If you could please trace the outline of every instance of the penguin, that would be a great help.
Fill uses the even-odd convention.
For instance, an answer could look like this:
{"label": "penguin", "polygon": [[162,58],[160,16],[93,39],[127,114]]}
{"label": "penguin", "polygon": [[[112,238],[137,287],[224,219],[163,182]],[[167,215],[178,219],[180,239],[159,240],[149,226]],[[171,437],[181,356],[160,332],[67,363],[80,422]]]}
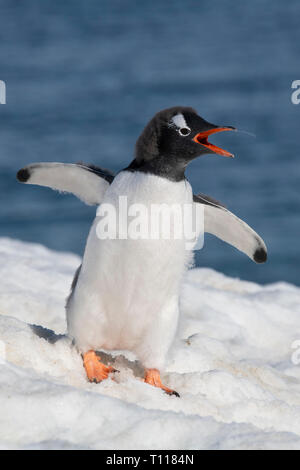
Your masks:
{"label": "penguin", "polygon": [[114,373],[115,369],[102,363],[100,351],[127,350],[132,351],[143,365],[145,372],[144,381],[149,385],[160,388],[169,395],[179,396],[178,392],[163,384],[161,376],[165,366],[168,352],[176,334],[179,316],[179,294],[183,276],[192,263],[192,250],[186,250],[182,240],[113,238],[99,239],[97,229],[100,220],[99,209],[105,205],[113,206],[119,216],[118,199],[126,196],[129,205],[142,204],[149,208],[151,204],[163,203],[169,206],[174,203],[182,207],[186,204],[201,207],[204,212],[204,231],[212,234],[241,251],[257,263],[264,263],[267,259],[267,248],[261,237],[243,221],[228,210],[223,204],[204,194],[194,194],[185,174],[186,166],[196,158],[206,154],[234,157],[231,153],[210,143],[207,138],[216,133],[236,130],[231,126],[217,126],[200,117],[193,108],[178,106],[159,111],[148,123],[136,142],[134,158],[127,167],[115,175],[111,172],[96,166],[82,163],[73,164],[57,163],[34,163],[18,171],[17,178],[21,183],[45,186],[63,192],[72,193],[87,204],[100,206],[89,233],[82,263],[75,275],[66,307],[68,334],[82,355],[84,368],[89,381],[99,383]]}

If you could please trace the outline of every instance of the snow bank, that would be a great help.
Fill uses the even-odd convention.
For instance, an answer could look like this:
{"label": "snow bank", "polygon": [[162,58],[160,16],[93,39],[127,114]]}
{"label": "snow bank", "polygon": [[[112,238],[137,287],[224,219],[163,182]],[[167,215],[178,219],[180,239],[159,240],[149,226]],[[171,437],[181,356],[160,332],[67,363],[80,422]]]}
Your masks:
{"label": "snow bank", "polygon": [[[196,269],[189,272],[182,290],[181,301],[182,318],[177,340],[169,356],[168,368],[164,376],[165,382],[181,394],[181,398],[170,397],[142,382],[140,365],[118,356],[114,359],[120,371],[115,380],[110,379],[98,385],[87,383],[81,359],[66,337],[62,335],[66,330],[64,304],[74,272],[81,261],[75,255],[54,253],[41,246],[0,238],[0,351],[6,360],[0,358],[0,448],[55,449],[272,449],[280,448],[300,449],[300,367],[292,357],[297,358],[291,344],[300,339],[300,288],[283,283],[262,286],[229,278],[212,270]],[[42,328],[33,328],[32,323],[54,330],[56,334]]]}

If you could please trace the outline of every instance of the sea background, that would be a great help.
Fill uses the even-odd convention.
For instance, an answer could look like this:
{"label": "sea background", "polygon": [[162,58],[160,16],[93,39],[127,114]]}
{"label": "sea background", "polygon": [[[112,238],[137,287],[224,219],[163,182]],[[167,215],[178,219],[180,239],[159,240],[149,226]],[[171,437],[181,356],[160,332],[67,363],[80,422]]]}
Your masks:
{"label": "sea background", "polygon": [[59,195],[49,189],[19,185],[14,177],[18,169],[31,162],[48,161],[70,162],[85,161],[118,171],[126,166],[132,158],[136,139],[146,123],[157,110],[176,105],[193,106],[207,120],[220,125],[232,125],[256,135],[252,136],[245,133],[225,133],[210,140],[236,154],[235,160],[209,155],[194,161],[186,172],[195,192],[206,193],[222,201],[232,211],[250,224],[265,239],[269,252],[269,261],[264,265],[256,265],[244,255],[211,236],[206,236],[204,248],[196,254],[196,265],[213,268],[231,276],[263,283],[276,282],[282,280],[299,285],[300,235],[300,107],[291,103],[291,82],[300,78],[300,1],[256,0],[241,2],[230,0],[166,0],[162,1],[80,0],[6,1],[0,3],[0,79],[7,83],[7,104],[0,107],[0,235],[40,243],[54,249],[82,254],[89,228],[95,213],[95,208],[86,206],[71,195]]}

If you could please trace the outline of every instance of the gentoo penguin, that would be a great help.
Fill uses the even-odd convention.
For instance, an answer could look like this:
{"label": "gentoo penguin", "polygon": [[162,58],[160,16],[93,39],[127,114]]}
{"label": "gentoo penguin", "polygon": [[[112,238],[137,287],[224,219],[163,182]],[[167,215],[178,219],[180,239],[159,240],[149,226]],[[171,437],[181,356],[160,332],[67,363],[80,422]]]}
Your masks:
{"label": "gentoo penguin", "polygon": [[[134,352],[145,368],[145,382],[170,394],[179,394],[161,383],[160,372],[164,367],[168,351],[176,334],[179,312],[179,289],[184,274],[191,261],[190,256],[181,240],[113,238],[99,239],[97,232],[100,216],[98,212],[89,234],[82,264],[76,273],[69,298],[66,306],[68,333],[82,354],[84,366],[89,380],[97,383],[107,378],[115,370],[103,364],[95,351],[108,350],[128,350]],[[148,207],[152,204],[202,205],[204,211],[204,231],[213,234],[246,254],[258,264],[267,260],[267,250],[264,242],[248,225],[226,209],[222,204],[203,194],[194,195],[191,187],[184,174],[188,164],[197,157],[206,154],[216,154],[232,158],[230,153],[208,142],[208,137],[215,133],[235,129],[229,126],[216,126],[202,119],[194,109],[186,107],[174,107],[157,113],[145,128],[136,143],[135,157],[129,165],[115,176],[108,171],[95,166],[83,164],[45,163],[32,164],[20,170],[17,175],[19,182],[50,187],[60,191],[73,193],[87,204],[100,205],[98,211],[106,204],[120,212],[118,201],[126,195],[128,205],[141,204]]]}

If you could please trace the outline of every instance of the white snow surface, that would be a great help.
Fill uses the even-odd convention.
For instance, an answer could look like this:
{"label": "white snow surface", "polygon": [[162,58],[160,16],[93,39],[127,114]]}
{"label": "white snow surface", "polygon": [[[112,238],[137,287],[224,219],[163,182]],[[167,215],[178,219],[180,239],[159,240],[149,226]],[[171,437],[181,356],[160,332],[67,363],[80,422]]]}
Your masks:
{"label": "white snow surface", "polygon": [[64,305],[74,273],[80,262],[80,258],[72,254],[52,252],[43,246],[2,238],[0,242],[0,449],[276,449],[300,449],[300,365],[293,364],[292,355],[298,352],[291,345],[300,338],[300,288],[281,282],[265,286],[230,278],[210,269],[195,269],[188,272],[181,292],[181,320],[177,338],[169,355],[167,368],[162,375],[164,383],[178,391],[182,398],[166,395],[160,390],[143,383],[140,368],[130,355],[124,353],[131,362],[115,354],[111,360],[121,372],[98,385],[87,383],[80,355],[65,336],[56,336],[40,328],[40,335],[30,326],[35,324],[55,331],[57,335],[66,333]]}

